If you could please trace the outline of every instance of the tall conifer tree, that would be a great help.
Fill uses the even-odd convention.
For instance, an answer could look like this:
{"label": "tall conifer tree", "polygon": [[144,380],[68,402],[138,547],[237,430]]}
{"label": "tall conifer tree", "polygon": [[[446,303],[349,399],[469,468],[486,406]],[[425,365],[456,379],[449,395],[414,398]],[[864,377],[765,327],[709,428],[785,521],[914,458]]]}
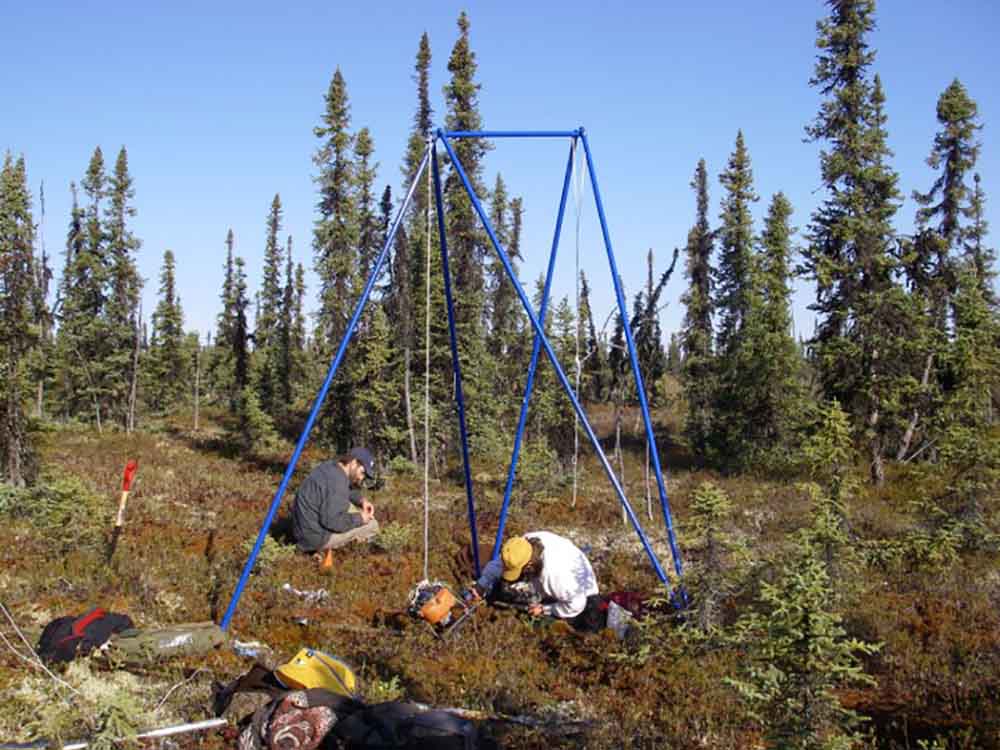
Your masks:
{"label": "tall conifer tree", "polygon": [[[450,269],[452,275],[457,335],[461,343],[459,349],[470,439],[477,451],[484,455],[505,453],[508,449],[497,441],[499,403],[489,396],[496,378],[497,362],[486,347],[486,305],[487,301],[485,271],[487,254],[493,252],[465,189],[453,165],[445,182],[444,190]],[[457,21],[459,37],[452,49],[448,64],[451,79],[444,89],[447,105],[446,126],[452,130],[481,130],[482,122],[478,101],[481,85],[476,81],[477,61],[470,44],[470,21],[463,11]],[[455,154],[476,194],[482,196],[485,192],[482,180],[485,155],[491,146],[481,138],[457,140],[454,144]]]}
{"label": "tall conifer tree", "polygon": [[123,146],[118,154],[109,186],[109,204],[105,218],[108,272],[110,277],[110,289],[106,307],[107,325],[110,339],[107,343],[107,366],[109,381],[110,416],[120,418],[129,430],[134,422],[134,414],[128,407],[130,403],[128,395],[138,374],[134,369],[137,365],[134,353],[138,331],[138,312],[142,281],[136,266],[135,256],[141,244],[129,227],[129,221],[137,212],[132,203],[135,193],[132,177],[129,171],[127,151]]}
{"label": "tall conifer tree", "polygon": [[706,452],[708,435],[711,424],[711,396],[713,392],[713,339],[712,274],[711,259],[713,248],[713,234],[708,223],[708,182],[705,161],[700,159],[691,186],[695,192],[697,208],[696,221],[689,233],[686,249],[686,274],[689,281],[688,291],[682,297],[686,310],[681,339],[684,361],[683,371],[684,389],[688,404],[688,412],[685,430],[694,454],[703,457]]}
{"label": "tall conifer tree", "polygon": [[160,299],[152,317],[153,334],[150,344],[150,353],[147,360],[149,380],[147,387],[151,406],[159,411],[175,406],[186,391],[187,365],[184,349],[183,316],[180,299],[176,293],[175,258],[172,250],[165,250],[160,278]]}
{"label": "tall conifer tree", "polygon": [[262,283],[259,295],[259,313],[257,317],[254,336],[256,379],[261,410],[273,417],[280,411],[279,402],[281,389],[282,345],[283,287],[281,282],[284,254],[279,238],[282,225],[282,208],[280,195],[276,194],[272,200],[266,224],[266,235]]}
{"label": "tall conifer tree", "polygon": [[110,335],[106,308],[109,289],[109,269],[106,253],[107,244],[102,219],[102,206],[107,193],[107,180],[101,148],[96,147],[81,185],[86,199],[84,206],[75,203],[71,217],[66,274],[62,283],[62,309],[57,345],[67,412],[72,416],[91,412],[100,430],[108,412]]}
{"label": "tall conifer tree", "polygon": [[716,273],[716,294],[715,309],[719,322],[717,353],[725,367],[725,359],[739,344],[741,333],[749,312],[754,232],[750,205],[759,199],[754,189],[750,157],[746,147],[742,131],[738,131],[734,150],[729,159],[726,170],[718,177],[724,190],[719,218],[720,226],[716,233],[719,244],[720,256]]}
{"label": "tall conifer tree", "polygon": [[[470,200],[456,172],[452,170],[445,183],[444,192],[448,223],[447,228],[456,303],[456,318],[462,336],[474,340],[481,339],[485,283],[483,270],[487,252],[486,241]],[[458,18],[459,37],[454,46],[448,64],[451,79],[444,92],[448,108],[446,123],[450,130],[473,131],[482,129],[482,120],[478,107],[478,98],[481,85],[474,80],[477,68],[475,53],[471,50],[469,34],[470,22],[464,10]],[[484,158],[490,147],[485,140],[478,138],[458,139],[454,146],[456,156],[477,195],[483,195],[482,175]]]}
{"label": "tall conifer tree", "polygon": [[883,464],[893,407],[897,400],[899,352],[893,349],[906,339],[908,323],[901,291],[893,281],[898,262],[891,252],[895,243],[891,221],[898,207],[897,177],[886,161],[891,154],[886,143],[884,95],[878,76],[869,77],[875,54],[866,40],[875,27],[874,0],[829,0],[831,14],[818,24],[817,45],[820,51],[811,83],[826,97],[807,133],[813,141],[829,144],[820,153],[821,176],[828,196],[813,214],[804,258],[806,274],[816,282],[817,331],[811,343],[815,365],[826,397],[837,399],[852,416],[856,432],[866,447],[872,481],[880,484],[885,476]]}
{"label": "tall conifer tree", "polygon": [[[358,265],[357,246],[358,230],[352,150],[354,139],[350,132],[350,111],[346,83],[338,67],[333,76],[326,97],[326,107],[321,124],[313,130],[320,143],[312,159],[319,171],[316,180],[319,187],[318,217],[315,223],[313,246],[316,272],[319,280],[319,305],[315,334],[319,361],[323,365],[312,374],[317,383],[321,380],[337,346],[345,335],[357,287]],[[341,450],[347,450],[352,437],[351,410],[352,393],[350,378],[338,378],[322,415],[319,433],[321,439]]]}
{"label": "tall conifer tree", "polygon": [[980,148],[975,135],[981,127],[976,104],[956,78],[940,96],[937,103],[937,118],[941,128],[937,134],[926,164],[940,173],[927,193],[914,192],[913,197],[920,207],[916,216],[917,232],[907,246],[905,269],[915,313],[922,324],[914,328],[915,341],[911,385],[905,401],[912,409],[897,452],[897,460],[903,460],[908,454],[922,418],[938,410],[942,396],[940,369],[947,357],[945,350],[950,340],[954,298],[957,288],[956,264],[961,260],[964,241],[969,231],[962,221],[972,213],[973,194],[967,182],[967,175],[974,169]]}
{"label": "tall conifer tree", "polygon": [[359,271],[356,276],[357,290],[359,292],[368,279],[381,246],[382,233],[379,226],[380,221],[376,208],[374,186],[377,174],[378,164],[372,162],[374,145],[369,129],[363,126],[356,135],[354,146],[354,172],[358,227],[358,259]]}
{"label": "tall conifer tree", "polygon": [[35,294],[35,263],[34,252],[35,230],[23,156],[15,162],[9,153],[5,155],[0,175],[0,482],[23,486],[32,482],[36,471],[35,451],[28,431],[24,406],[27,395],[26,369],[28,352],[37,344],[37,333],[34,326],[32,305]]}

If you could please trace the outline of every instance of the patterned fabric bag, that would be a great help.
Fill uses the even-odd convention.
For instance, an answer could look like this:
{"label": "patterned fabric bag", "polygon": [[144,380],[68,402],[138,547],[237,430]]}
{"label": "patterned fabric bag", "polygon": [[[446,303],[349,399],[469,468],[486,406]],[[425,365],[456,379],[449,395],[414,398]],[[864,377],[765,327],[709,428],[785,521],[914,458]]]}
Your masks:
{"label": "patterned fabric bag", "polygon": [[261,707],[254,713],[240,734],[238,742],[238,750],[316,750],[338,720],[335,706],[339,706],[343,698],[321,689],[309,689],[289,692]]}

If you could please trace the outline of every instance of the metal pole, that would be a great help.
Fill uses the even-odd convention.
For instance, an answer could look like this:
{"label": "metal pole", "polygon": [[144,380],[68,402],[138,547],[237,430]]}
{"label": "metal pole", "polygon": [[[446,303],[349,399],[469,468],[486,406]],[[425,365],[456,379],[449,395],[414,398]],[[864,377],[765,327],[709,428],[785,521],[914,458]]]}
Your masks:
{"label": "metal pole", "polygon": [[580,131],[442,131],[438,130],[439,134],[443,134],[443,138],[554,138],[577,137]]}
{"label": "metal pole", "polygon": [[513,271],[506,253],[500,245],[493,229],[469,181],[450,144],[443,136],[443,132],[439,130],[438,134],[448,153],[453,166],[463,183],[471,200],[510,279],[558,377],[563,388],[570,399],[615,491],[644,547],[646,552],[657,575],[664,584],[668,584],[668,580],[619,483],[587,418],[585,413],[574,392],[532,308],[529,300]]}
{"label": "metal pole", "polygon": [[[645,427],[647,440],[651,448],[651,453],[660,496],[661,506],[666,526],[676,574],[680,577],[682,573],[682,563],[677,545],[665,486],[642,377],[631,330],[628,313],[612,247],[596,175],[586,134],[581,128],[581,134],[591,181],[618,305],[622,321]],[[681,596],[686,600],[686,595],[681,588]]]}
{"label": "metal pole", "polygon": [[431,153],[428,149],[419,166],[362,293],[312,408],[278,489],[275,494],[254,546],[245,564],[220,626],[223,630],[227,629],[259,552],[262,546],[317,416],[365,306],[415,190],[422,172],[426,167]]}
{"label": "metal pole", "polygon": [[471,535],[471,541],[476,579],[481,575],[474,499],[471,476],[461,372],[456,333],[456,326],[452,294],[445,228],[444,208],[436,148],[436,144],[432,149],[432,171],[434,182],[443,276],[448,318],[450,342],[455,382],[455,396],[459,423],[467,501],[467,510]]}
{"label": "metal pole", "polygon": [[[536,334],[534,342],[511,459],[499,520],[498,528],[491,556],[494,560],[498,557],[504,533],[522,437],[525,428],[536,369],[541,347],[540,340]],[[575,135],[570,150],[566,169],[545,283],[538,316],[544,325],[547,314],[547,309],[564,214],[573,166],[575,140]]]}
{"label": "metal pole", "polygon": [[[229,724],[228,720],[221,718],[211,719],[152,730],[136,734],[133,739],[161,738],[178,734],[188,733],[223,727]],[[42,739],[24,743],[6,743],[0,744],[0,750],[42,750],[59,747],[63,750],[82,750],[90,744],[91,740],[79,740],[63,744],[56,740]],[[116,743],[126,741],[130,738],[115,738]]]}

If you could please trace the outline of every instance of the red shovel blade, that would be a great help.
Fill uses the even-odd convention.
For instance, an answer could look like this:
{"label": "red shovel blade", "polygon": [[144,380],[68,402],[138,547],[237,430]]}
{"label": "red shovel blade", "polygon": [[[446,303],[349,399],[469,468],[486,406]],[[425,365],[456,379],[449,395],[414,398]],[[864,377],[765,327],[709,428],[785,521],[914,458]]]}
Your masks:
{"label": "red shovel blade", "polygon": [[122,491],[127,492],[129,491],[138,467],[138,461],[133,459],[128,461],[124,471],[122,486]]}

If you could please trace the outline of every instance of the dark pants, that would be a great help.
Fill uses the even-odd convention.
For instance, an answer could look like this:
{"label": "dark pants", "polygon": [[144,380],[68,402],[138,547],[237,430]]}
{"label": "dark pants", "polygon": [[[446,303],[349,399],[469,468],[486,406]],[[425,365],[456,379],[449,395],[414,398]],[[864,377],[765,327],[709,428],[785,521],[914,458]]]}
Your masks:
{"label": "dark pants", "polygon": [[601,630],[606,627],[607,619],[607,609],[600,595],[589,595],[584,609],[579,615],[567,621],[577,630],[587,632],[596,632]]}

